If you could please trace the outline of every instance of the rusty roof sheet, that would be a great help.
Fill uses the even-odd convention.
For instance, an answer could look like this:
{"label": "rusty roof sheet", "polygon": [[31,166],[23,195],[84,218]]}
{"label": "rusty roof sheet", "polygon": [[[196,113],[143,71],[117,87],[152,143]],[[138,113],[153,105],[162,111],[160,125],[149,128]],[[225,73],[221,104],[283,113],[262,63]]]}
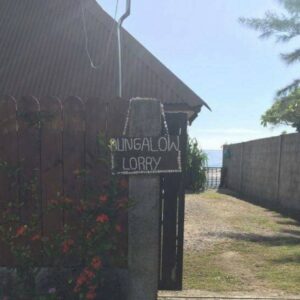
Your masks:
{"label": "rusty roof sheet", "polygon": [[[116,97],[118,88],[117,42],[116,33],[116,22],[93,0],[82,0],[86,23],[87,41],[84,31],[82,13],[79,0],[0,0],[0,94],[10,94],[15,96],[34,95],[38,97],[46,95],[54,95],[64,97],[70,95],[76,95],[82,97],[97,97],[108,99]],[[194,111],[196,115],[206,103],[197,95],[125,30],[123,30],[123,62],[124,66],[123,91],[125,98],[140,97],[148,97],[157,98],[172,106]],[[86,42],[94,63],[99,66],[95,69],[91,67],[86,50]]]}

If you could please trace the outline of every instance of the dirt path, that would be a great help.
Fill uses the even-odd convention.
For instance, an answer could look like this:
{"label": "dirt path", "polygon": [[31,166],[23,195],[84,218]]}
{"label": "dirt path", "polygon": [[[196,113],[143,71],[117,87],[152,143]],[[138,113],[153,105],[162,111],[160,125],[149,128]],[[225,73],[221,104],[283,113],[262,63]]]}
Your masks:
{"label": "dirt path", "polygon": [[183,295],[212,296],[221,295],[225,296],[272,297],[279,297],[284,300],[290,295],[299,300],[300,290],[300,223],[279,214],[251,204],[231,196],[210,191],[199,195],[188,195],[186,201],[185,242],[184,273],[184,292],[169,295]]}

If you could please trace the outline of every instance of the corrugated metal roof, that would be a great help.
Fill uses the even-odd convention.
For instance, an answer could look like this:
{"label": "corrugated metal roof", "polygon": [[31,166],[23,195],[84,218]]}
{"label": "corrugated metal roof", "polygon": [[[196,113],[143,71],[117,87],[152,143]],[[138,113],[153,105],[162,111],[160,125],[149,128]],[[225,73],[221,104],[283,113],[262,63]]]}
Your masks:
{"label": "corrugated metal roof", "polygon": [[[10,94],[15,96],[32,95],[39,97],[46,95],[54,95],[64,97],[70,95],[76,95],[82,97],[98,97],[104,99],[115,98],[118,90],[117,41],[115,29],[112,35],[111,43],[108,43],[112,28],[116,28],[114,20],[93,0],[83,0],[82,3],[84,7],[89,50],[95,64],[100,66],[96,69],[91,68],[85,47],[86,43],[82,18],[82,13],[79,0],[0,0],[0,94]],[[171,104],[175,107],[184,107],[197,113],[205,102],[198,96],[127,32],[123,29],[123,53],[124,73],[123,92],[125,98],[140,97],[149,97],[161,99],[165,104]]]}

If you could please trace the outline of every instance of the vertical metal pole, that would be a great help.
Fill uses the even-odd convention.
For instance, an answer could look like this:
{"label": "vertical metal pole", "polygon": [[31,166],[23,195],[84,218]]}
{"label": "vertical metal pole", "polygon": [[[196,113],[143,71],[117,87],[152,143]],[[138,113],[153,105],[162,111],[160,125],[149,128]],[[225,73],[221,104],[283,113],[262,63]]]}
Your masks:
{"label": "vertical metal pole", "polygon": [[118,40],[118,54],[119,72],[119,87],[118,94],[121,99],[123,94],[122,91],[122,54],[121,28],[124,21],[130,14],[131,10],[131,0],[126,0],[126,11],[120,18],[118,22],[117,32]]}
{"label": "vertical metal pole", "polygon": [[118,95],[121,99],[122,97],[122,57],[121,40],[121,27],[119,24],[117,32],[118,40],[118,55],[119,73],[119,84]]}

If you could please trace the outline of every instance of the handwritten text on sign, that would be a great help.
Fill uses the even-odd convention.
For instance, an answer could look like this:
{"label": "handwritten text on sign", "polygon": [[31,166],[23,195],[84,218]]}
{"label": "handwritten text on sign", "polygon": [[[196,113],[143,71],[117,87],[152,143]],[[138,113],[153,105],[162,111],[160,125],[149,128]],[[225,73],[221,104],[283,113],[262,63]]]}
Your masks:
{"label": "handwritten text on sign", "polygon": [[112,172],[115,174],[147,174],[164,173],[181,172],[181,159],[179,136],[163,136],[159,137],[122,137],[111,139],[112,157]]}

